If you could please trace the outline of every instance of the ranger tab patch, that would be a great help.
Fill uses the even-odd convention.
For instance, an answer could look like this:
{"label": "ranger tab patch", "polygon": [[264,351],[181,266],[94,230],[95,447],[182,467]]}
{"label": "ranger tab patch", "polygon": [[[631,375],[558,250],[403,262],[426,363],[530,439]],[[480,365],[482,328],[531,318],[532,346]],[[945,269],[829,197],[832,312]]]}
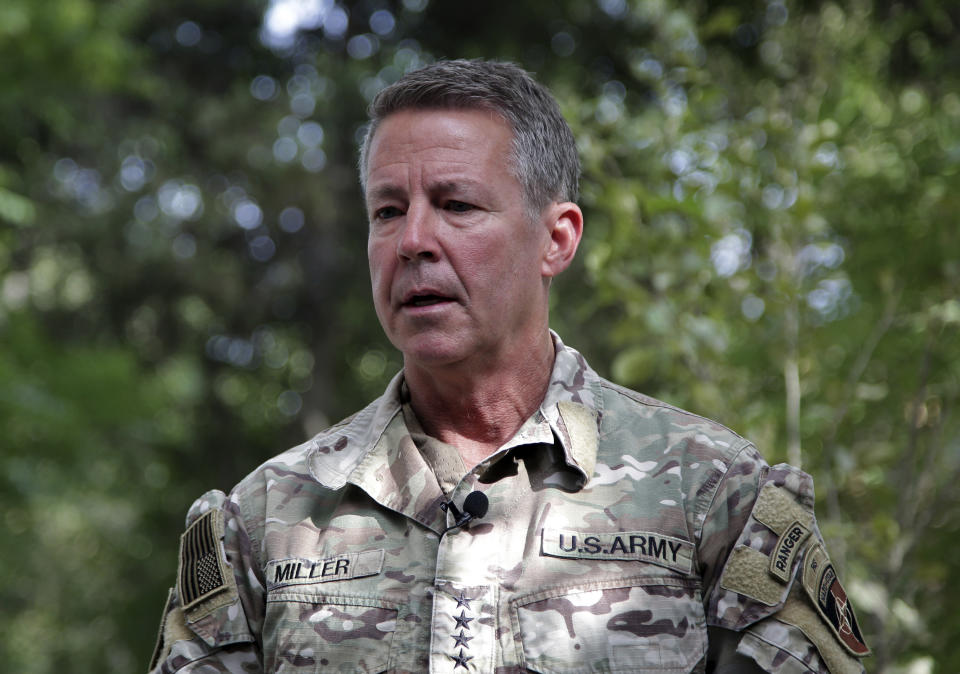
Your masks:
{"label": "ranger tab patch", "polygon": [[794,521],[783,531],[778,540],[773,554],[770,561],[770,572],[783,583],[789,582],[794,562],[798,554],[802,550],[804,541],[811,535],[811,530],[799,521]]}
{"label": "ranger tab patch", "polygon": [[195,521],[181,537],[180,558],[180,566],[178,574],[178,592],[182,609],[186,611],[209,598],[228,588],[227,574],[233,572],[226,566],[220,543],[223,533],[223,515],[220,509],[211,509]]}
{"label": "ranger tab patch", "polygon": [[653,532],[634,531],[624,532],[592,533],[559,529],[543,528],[541,551],[543,555],[568,558],[624,561],[631,560],[648,562],[675,569],[687,574],[691,573],[694,545],[687,541]]}
{"label": "ranger tab patch", "polygon": [[853,608],[822,545],[818,544],[810,549],[805,556],[802,580],[803,585],[817,610],[832,630],[841,644],[854,656],[863,657],[869,654],[870,650],[865,643],[853,611]]}

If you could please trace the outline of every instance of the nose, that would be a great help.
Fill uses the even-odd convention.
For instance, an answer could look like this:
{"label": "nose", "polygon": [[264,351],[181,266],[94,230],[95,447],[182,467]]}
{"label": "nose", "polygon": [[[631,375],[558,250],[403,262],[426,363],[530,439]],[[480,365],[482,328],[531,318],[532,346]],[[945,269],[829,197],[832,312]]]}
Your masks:
{"label": "nose", "polygon": [[417,205],[411,204],[408,208],[397,246],[397,254],[400,259],[406,261],[414,261],[421,260],[428,261],[437,260],[440,250],[437,238],[437,227],[436,216],[428,205]]}

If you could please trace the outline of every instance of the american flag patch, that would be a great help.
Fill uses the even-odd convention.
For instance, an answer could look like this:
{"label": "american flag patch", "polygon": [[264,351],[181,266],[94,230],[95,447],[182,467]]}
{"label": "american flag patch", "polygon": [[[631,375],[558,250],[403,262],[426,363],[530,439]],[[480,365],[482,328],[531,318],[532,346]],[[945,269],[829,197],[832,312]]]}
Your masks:
{"label": "american flag patch", "polygon": [[178,591],[182,609],[186,610],[227,588],[226,574],[230,572],[225,566],[223,557],[220,551],[220,542],[223,532],[223,515],[219,509],[211,509],[192,524],[181,537],[180,558],[180,566],[178,576]]}

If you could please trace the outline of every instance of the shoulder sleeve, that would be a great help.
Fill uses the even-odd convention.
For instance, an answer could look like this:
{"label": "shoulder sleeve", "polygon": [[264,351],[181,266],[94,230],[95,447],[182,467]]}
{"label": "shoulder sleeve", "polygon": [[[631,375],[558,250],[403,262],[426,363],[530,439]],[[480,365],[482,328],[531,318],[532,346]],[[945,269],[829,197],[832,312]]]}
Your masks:
{"label": "shoulder sleeve", "polygon": [[[732,528],[727,535],[729,553],[712,579],[705,578],[705,604],[707,622],[717,635],[728,631],[736,635],[736,655],[749,657],[765,671],[781,674],[814,672],[855,673],[864,671],[860,659],[869,654],[849,601],[826,552],[814,515],[813,479],[801,471],[784,463],[751,475],[743,473],[745,481],[755,484],[751,498],[741,503],[733,512],[749,512],[741,527]],[[715,502],[708,519],[717,511],[732,524],[730,503]],[[720,536],[719,530],[704,523],[704,535]],[[727,488],[727,492],[745,495],[750,489]]]}
{"label": "shoulder sleeve", "polygon": [[181,538],[176,584],[168,596],[150,669],[150,673],[167,674],[199,671],[220,672],[262,672],[259,642],[264,608],[264,588],[258,575],[253,548],[237,504],[219,491],[212,491],[205,494],[192,505],[187,517],[187,527]]}

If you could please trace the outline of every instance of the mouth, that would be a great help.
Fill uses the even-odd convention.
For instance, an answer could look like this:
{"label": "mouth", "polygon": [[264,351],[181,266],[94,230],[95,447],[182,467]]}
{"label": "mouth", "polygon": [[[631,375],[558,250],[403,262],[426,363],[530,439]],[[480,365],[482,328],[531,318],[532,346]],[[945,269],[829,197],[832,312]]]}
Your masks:
{"label": "mouth", "polygon": [[452,298],[434,294],[413,294],[410,298],[403,302],[403,306],[408,307],[423,307],[452,301]]}

